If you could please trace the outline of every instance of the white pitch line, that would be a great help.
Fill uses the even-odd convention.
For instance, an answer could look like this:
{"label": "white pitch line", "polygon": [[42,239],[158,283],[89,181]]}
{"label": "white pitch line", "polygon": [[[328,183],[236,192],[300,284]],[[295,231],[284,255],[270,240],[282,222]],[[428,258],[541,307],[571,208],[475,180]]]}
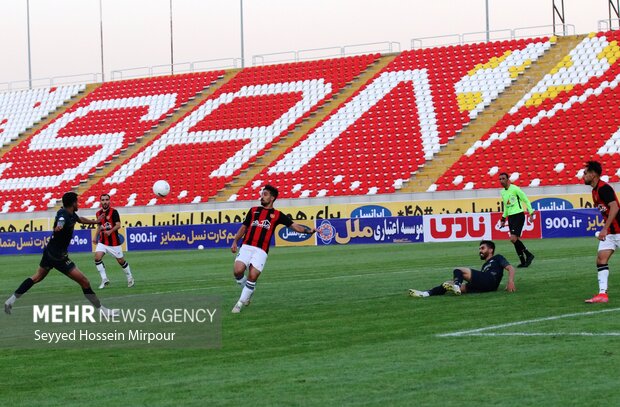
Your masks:
{"label": "white pitch line", "polygon": [[487,337],[508,336],[536,337],[551,336],[585,336],[589,337],[600,336],[620,336],[620,332],[604,332],[600,333],[586,332],[555,332],[549,333],[535,332],[531,333],[519,332],[511,332],[507,333],[474,333],[466,335],[468,336],[483,336]]}
{"label": "white pitch line", "polygon": [[470,330],[461,331],[435,335],[438,337],[452,337],[476,335],[481,332],[499,329],[516,326],[549,321],[579,316],[583,316],[611,312],[620,311],[620,308],[612,308],[610,309],[606,309],[594,311],[575,313],[559,315],[548,317],[525,320],[491,326]]}

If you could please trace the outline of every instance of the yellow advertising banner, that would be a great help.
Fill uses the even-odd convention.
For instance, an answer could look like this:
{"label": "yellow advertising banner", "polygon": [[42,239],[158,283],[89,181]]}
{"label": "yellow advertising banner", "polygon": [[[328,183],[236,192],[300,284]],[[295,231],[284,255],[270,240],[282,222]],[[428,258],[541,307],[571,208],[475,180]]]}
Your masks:
{"label": "yellow advertising banner", "polygon": [[[503,212],[503,207],[498,191],[498,198],[474,198],[447,200],[428,200],[393,202],[334,204],[292,207],[276,207],[297,222],[326,219],[399,216],[412,216],[465,213]],[[243,221],[247,212],[254,202],[248,202],[248,208],[244,209],[216,210],[184,212],[166,212],[151,214],[123,214],[120,208],[122,228],[128,227],[209,224],[239,223]],[[549,196],[530,196],[533,205],[536,210],[554,210],[586,208],[592,208],[591,197],[590,193]],[[20,220],[0,220],[0,232],[14,232],[38,230],[49,230],[53,215],[48,219]],[[78,225],[81,229],[90,228],[85,225]]]}
{"label": "yellow advertising banner", "polygon": [[49,218],[42,218],[40,219],[35,219],[27,220],[23,219],[17,220],[0,220],[0,233],[7,232],[20,232],[43,231],[51,229],[50,220]]}
{"label": "yellow advertising banner", "polygon": [[[275,244],[277,247],[284,246],[316,246],[315,235],[313,234],[306,234],[297,232],[289,228],[281,226],[276,229],[275,236]],[[296,221],[295,223],[311,227],[315,227],[312,221],[305,221]]]}

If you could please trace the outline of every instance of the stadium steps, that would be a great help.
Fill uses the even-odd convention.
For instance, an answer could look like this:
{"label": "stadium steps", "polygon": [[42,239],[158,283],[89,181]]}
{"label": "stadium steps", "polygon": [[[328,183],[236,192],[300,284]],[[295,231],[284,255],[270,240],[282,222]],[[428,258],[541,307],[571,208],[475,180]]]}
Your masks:
{"label": "stadium steps", "polygon": [[389,54],[380,57],[357,76],[338,93],[334,95],[301,123],[284,136],[261,156],[256,159],[250,166],[216,193],[216,196],[210,198],[209,202],[226,202],[251,180],[262,171],[265,166],[273,162],[281,154],[298,141],[318,124],[328,116],[334,112],[351,96],[374,77],[398,56],[398,54]]}
{"label": "stadium steps", "polygon": [[507,89],[480,114],[473,120],[450,142],[442,147],[440,151],[419,170],[412,177],[399,191],[404,193],[427,192],[430,186],[449,168],[478,140],[482,137],[529,91],[581,41],[585,38],[585,35],[577,36],[558,37],[557,43],[553,46],[533,64]]}
{"label": "stadium steps", "polygon": [[51,122],[66,112],[69,108],[95,90],[101,86],[101,84],[87,84],[85,89],[79,92],[71,98],[67,100],[56,109],[48,115],[44,116],[31,127],[19,135],[16,139],[11,141],[0,150],[0,159],[13,148],[37,132]]}
{"label": "stadium steps", "polygon": [[[225,72],[224,76],[220,78],[189,100],[186,104],[182,105],[179,109],[160,121],[158,124],[148,131],[141,137],[136,140],[135,144],[131,145],[111,160],[104,163],[97,167],[96,171],[84,182],[73,190],[80,195],[85,192],[102,178],[107,176],[127,159],[153,140],[168,130],[169,126],[183,118],[188,113],[208,99],[215,91],[235,77],[241,69],[233,69]],[[60,209],[59,205],[56,209]]]}

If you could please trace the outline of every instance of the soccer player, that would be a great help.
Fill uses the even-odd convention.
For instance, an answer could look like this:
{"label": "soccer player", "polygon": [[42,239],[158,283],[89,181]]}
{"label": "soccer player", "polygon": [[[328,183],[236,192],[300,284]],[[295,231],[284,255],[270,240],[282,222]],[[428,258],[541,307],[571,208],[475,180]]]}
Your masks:
{"label": "soccer player", "polygon": [[110,194],[102,194],[100,197],[101,208],[96,214],[97,218],[101,220],[97,230],[98,241],[94,258],[96,267],[100,274],[101,278],[101,283],[98,289],[102,289],[109,285],[109,280],[106,273],[106,269],[102,259],[105,254],[109,253],[114,257],[122,268],[127,278],[127,287],[134,287],[134,280],[128,263],[124,258],[121,245],[122,243],[118,231],[121,227],[120,215],[117,210],[110,206]]}
{"label": "soccer player", "polygon": [[592,186],[592,197],[594,206],[600,210],[605,223],[598,236],[599,241],[597,258],[596,261],[598,272],[599,293],[591,298],[584,301],[587,303],[608,303],[608,292],[607,294],[609,272],[608,263],[616,248],[620,246],[620,223],[619,202],[615,192],[612,186],[601,180],[602,166],[600,162],[594,161],[588,161],[585,166],[584,179],[584,184]]}
{"label": "soccer player", "polygon": [[501,195],[504,206],[504,211],[501,220],[501,227],[504,227],[507,219],[509,225],[510,235],[510,239],[520,260],[520,264],[516,267],[529,267],[535,256],[527,250],[520,238],[525,221],[524,209],[527,209],[530,223],[534,221],[534,211],[528,198],[522,190],[511,182],[507,173],[504,172],[499,175],[499,181],[502,186]]}
{"label": "soccer player", "polygon": [[52,268],[55,268],[79,284],[86,298],[96,308],[106,315],[111,315],[112,311],[102,305],[90,285],[89,281],[68,256],[68,248],[73,235],[75,223],[90,224],[97,224],[100,220],[91,220],[77,215],[78,207],[78,195],[73,192],[67,192],[62,196],[63,208],[57,212],[53,226],[53,234],[45,248],[37,271],[33,276],[24,280],[14,293],[6,301],[4,306],[6,314],[10,314],[15,301],[28,291],[33,285],[43,280]]}
{"label": "soccer player", "polygon": [[444,295],[447,291],[451,292],[455,295],[460,295],[463,293],[479,293],[497,291],[504,274],[504,270],[508,270],[508,282],[506,286],[506,291],[515,293],[516,289],[514,281],[515,270],[511,264],[501,254],[495,254],[495,245],[493,241],[484,240],[480,243],[479,250],[480,259],[485,261],[480,271],[464,267],[460,267],[453,270],[453,280],[444,282],[443,284],[426,291],[422,291],[414,289],[409,289],[409,295],[413,297],[420,298],[439,295]]}
{"label": "soccer player", "polygon": [[[261,206],[253,207],[249,210],[243,223],[236,234],[231,247],[232,252],[237,254],[233,270],[237,284],[243,287],[240,297],[232,310],[233,313],[240,313],[243,306],[249,305],[251,297],[254,292],[257,280],[265,266],[271,238],[277,225],[282,224],[300,233],[313,233],[317,231],[307,226],[295,223],[288,217],[281,212],[273,208],[273,204],[278,196],[278,190],[270,185],[266,185],[261,192],[260,202]],[[243,237],[243,243],[239,251],[237,241]],[[248,275],[244,275],[247,268],[249,270]]]}

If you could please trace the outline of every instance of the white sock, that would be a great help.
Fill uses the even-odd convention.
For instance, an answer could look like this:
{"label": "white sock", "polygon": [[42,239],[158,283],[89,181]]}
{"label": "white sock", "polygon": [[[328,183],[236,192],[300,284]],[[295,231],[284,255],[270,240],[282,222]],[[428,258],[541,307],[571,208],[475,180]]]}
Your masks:
{"label": "white sock", "polygon": [[599,270],[598,275],[599,293],[607,293],[608,283],[609,269],[604,269],[600,271]]}
{"label": "white sock", "polygon": [[13,293],[7,300],[5,303],[5,304],[9,305],[13,305],[17,298],[16,297]]}
{"label": "white sock", "polygon": [[105,266],[103,262],[104,261],[98,261],[100,262],[95,261],[96,267],[100,274],[102,281],[108,279],[107,276]]}
{"label": "white sock", "polygon": [[131,279],[132,278],[132,274],[128,262],[125,262],[125,264],[121,266],[126,275],[127,279]]}
{"label": "white sock", "polygon": [[241,295],[239,299],[239,302],[246,303],[251,297],[253,293],[255,288],[256,282],[247,281],[242,291]]}
{"label": "white sock", "polygon": [[427,291],[422,291],[422,296],[425,297],[429,297],[430,295],[431,294]]}
{"label": "white sock", "polygon": [[241,279],[237,279],[235,280],[238,285],[244,287],[247,281],[247,276],[244,275]]}

